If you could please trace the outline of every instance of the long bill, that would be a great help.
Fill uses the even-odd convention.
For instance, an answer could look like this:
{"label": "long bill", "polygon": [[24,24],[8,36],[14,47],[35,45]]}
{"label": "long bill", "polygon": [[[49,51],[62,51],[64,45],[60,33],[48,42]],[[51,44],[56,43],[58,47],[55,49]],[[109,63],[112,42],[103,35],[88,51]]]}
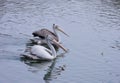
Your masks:
{"label": "long bill", "polygon": [[69,37],[70,36],[57,26],[58,28],[57,29],[64,34]]}
{"label": "long bill", "polygon": [[64,50],[66,52],[68,52],[68,49],[67,49],[54,39],[52,41],[58,46]]}

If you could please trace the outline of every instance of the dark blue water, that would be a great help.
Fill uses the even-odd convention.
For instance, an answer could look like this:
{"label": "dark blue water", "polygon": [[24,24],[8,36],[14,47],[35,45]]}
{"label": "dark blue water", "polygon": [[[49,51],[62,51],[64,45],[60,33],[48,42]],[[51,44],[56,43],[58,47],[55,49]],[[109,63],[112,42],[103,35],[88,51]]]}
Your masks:
{"label": "dark blue water", "polygon": [[[118,0],[61,0],[7,0],[0,0],[0,66],[1,64],[0,71],[0,83],[67,83],[65,82],[72,83],[120,83],[120,1]],[[52,25],[53,23],[57,24],[71,36],[68,38],[61,34],[61,39],[65,47],[69,49],[69,52],[65,54],[61,54],[63,51],[58,52],[58,55],[62,55],[62,56],[53,61],[47,62],[38,63],[26,61],[21,60],[20,54],[23,53],[26,47],[26,44],[32,37],[31,33],[36,30],[43,28],[47,28],[52,30]]]}

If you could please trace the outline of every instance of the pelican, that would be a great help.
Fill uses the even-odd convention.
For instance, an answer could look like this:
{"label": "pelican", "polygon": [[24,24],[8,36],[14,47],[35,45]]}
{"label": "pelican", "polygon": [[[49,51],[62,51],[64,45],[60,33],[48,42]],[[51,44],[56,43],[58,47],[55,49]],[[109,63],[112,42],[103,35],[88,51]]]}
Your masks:
{"label": "pelican", "polygon": [[47,29],[43,29],[36,31],[35,31],[31,34],[35,37],[38,37],[44,41],[41,41],[41,43],[47,43],[45,42],[44,42],[45,36],[48,35],[52,35],[50,36],[58,42],[60,42],[59,34],[56,32],[59,31],[66,35],[66,36],[70,36],[69,35],[65,33],[62,29],[60,29],[58,25],[53,24],[53,30],[54,32],[51,31]]}
{"label": "pelican", "polygon": [[67,49],[65,48],[58,42],[54,39],[53,39],[51,35],[47,35],[45,38],[46,41],[50,49],[47,48],[43,46],[39,45],[35,45],[31,47],[30,54],[29,55],[23,54],[23,56],[24,56],[31,59],[38,60],[51,60],[56,58],[57,54],[55,49],[52,45],[51,43],[53,43],[51,42],[57,43],[55,44],[62,48],[66,53],[67,51]]}

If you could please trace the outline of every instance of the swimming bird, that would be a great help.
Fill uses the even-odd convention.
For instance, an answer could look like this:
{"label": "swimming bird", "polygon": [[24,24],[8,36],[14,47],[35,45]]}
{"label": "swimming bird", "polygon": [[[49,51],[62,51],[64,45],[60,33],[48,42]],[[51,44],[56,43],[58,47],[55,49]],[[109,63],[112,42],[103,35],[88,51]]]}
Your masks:
{"label": "swimming bird", "polygon": [[56,32],[59,31],[66,35],[66,36],[70,36],[66,33],[61,29],[60,29],[58,25],[53,24],[53,30],[54,32],[51,31],[47,29],[43,29],[36,31],[35,31],[31,34],[35,37],[38,37],[42,40],[44,40],[40,42],[42,43],[46,43],[44,41],[46,35],[51,35],[52,38],[59,42],[60,42],[59,34]]}
{"label": "swimming bird", "polygon": [[58,42],[54,39],[53,39],[51,35],[47,35],[45,38],[45,39],[47,43],[50,48],[50,49],[47,48],[43,46],[39,45],[35,45],[31,47],[30,54],[29,55],[23,54],[23,56],[24,56],[31,59],[38,60],[51,60],[55,58],[56,58],[57,54],[55,49],[52,45],[51,43],[53,42],[57,44],[55,45],[57,45],[61,48],[66,52],[67,52],[67,49],[65,48]]}

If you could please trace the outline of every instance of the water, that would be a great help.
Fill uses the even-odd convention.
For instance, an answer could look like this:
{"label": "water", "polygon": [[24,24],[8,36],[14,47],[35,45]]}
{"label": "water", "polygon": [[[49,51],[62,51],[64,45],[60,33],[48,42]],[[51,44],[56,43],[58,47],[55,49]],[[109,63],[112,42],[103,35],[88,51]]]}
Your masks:
{"label": "water", "polygon": [[[118,0],[20,0],[0,0],[0,66],[1,64],[0,71],[0,82],[3,83],[39,83],[37,82],[44,83],[67,83],[65,82],[74,83],[120,83],[120,56],[119,58],[120,52],[120,1]],[[32,38],[31,33],[36,30],[46,27],[51,30],[52,25],[53,23],[57,24],[67,32],[71,36],[68,38],[61,34],[61,39],[65,47],[69,49],[69,52],[60,57],[53,61],[47,62],[38,63],[32,62],[34,63],[29,63],[28,61],[24,61],[20,59],[20,54],[23,53],[26,47],[26,44],[30,38]],[[61,50],[59,54],[62,52]]]}

